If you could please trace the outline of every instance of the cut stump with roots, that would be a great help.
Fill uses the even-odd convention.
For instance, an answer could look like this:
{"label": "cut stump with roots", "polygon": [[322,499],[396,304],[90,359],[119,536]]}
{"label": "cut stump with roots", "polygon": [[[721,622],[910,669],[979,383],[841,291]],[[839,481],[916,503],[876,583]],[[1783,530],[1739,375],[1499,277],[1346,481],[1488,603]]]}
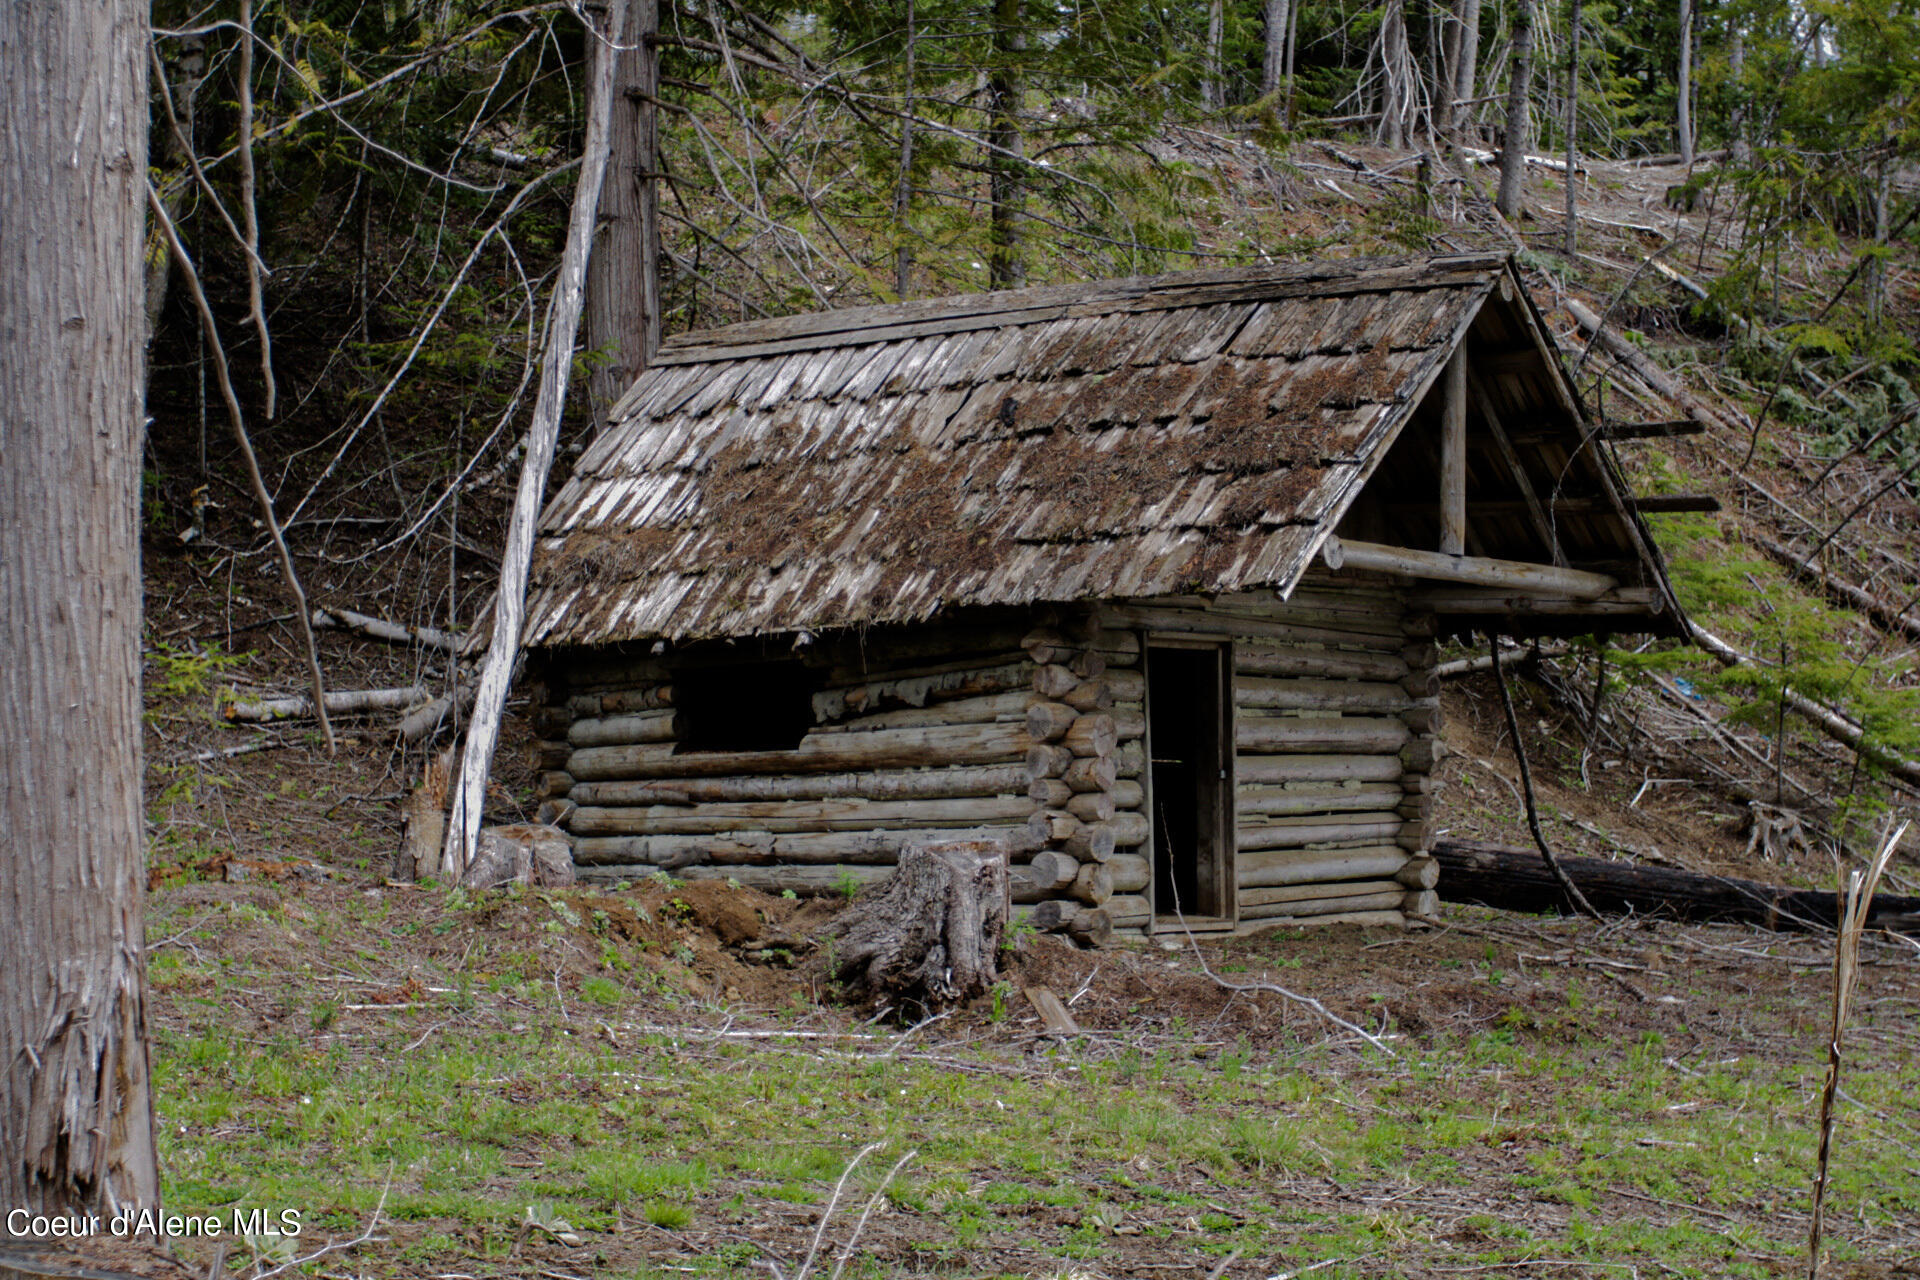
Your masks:
{"label": "cut stump with roots", "polygon": [[828,930],[832,943],[822,951],[829,977],[848,984],[870,997],[902,1008],[917,1004],[931,1014],[986,994],[998,976],[996,960],[1006,922],[1008,897],[1007,850],[992,840],[917,843],[902,849],[894,875],[857,901]]}

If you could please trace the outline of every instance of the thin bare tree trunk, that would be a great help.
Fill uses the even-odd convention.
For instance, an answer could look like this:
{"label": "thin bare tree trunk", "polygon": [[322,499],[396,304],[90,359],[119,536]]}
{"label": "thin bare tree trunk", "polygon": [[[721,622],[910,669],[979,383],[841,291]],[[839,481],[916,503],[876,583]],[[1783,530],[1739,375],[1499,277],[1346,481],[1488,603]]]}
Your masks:
{"label": "thin bare tree trunk", "polygon": [[145,366],[143,228],[147,162],[148,5],[137,0],[0,5],[0,228],[0,439],[0,813],[0,1132],[0,1205],[37,1211],[102,1213],[160,1205],[145,1013],[139,491]]}
{"label": "thin bare tree trunk", "polygon": [[1462,44],[1462,13],[1442,9],[1442,33],[1439,43],[1438,68],[1435,78],[1434,129],[1439,138],[1450,138],[1454,131],[1456,88],[1458,80],[1458,66]]}
{"label": "thin bare tree trunk", "polygon": [[1407,122],[1410,115],[1412,86],[1407,73],[1410,68],[1403,0],[1387,0],[1380,36],[1380,52],[1382,64],[1381,119],[1376,136],[1383,146],[1397,150],[1405,146]]}
{"label": "thin bare tree trunk", "polygon": [[914,0],[907,0],[904,60],[904,85],[898,179],[894,208],[896,244],[895,253],[895,295],[902,300],[908,296],[912,258],[909,242],[913,148],[913,123],[917,30]]}
{"label": "thin bare tree trunk", "polygon": [[1224,33],[1224,0],[1209,0],[1205,61],[1206,65],[1203,86],[1203,98],[1208,109],[1219,111],[1224,105],[1224,86],[1222,80]]}
{"label": "thin bare tree trunk", "polygon": [[[450,882],[459,880],[477,847],[485,801],[485,792],[512,674],[518,655],[534,536],[555,451],[581,313],[584,277],[607,164],[615,55],[601,32],[590,29],[594,66],[588,96],[590,107],[579,180],[572,206],[567,239],[550,306],[541,378],[496,592],[489,648],[481,671],[441,859],[441,872]],[[606,31],[628,30],[628,0],[607,0]]]}
{"label": "thin bare tree trunk", "polygon": [[[1481,0],[1461,0],[1461,25],[1460,48],[1453,86],[1453,94],[1460,102],[1469,102],[1476,97],[1480,35]],[[1478,129],[1472,123],[1471,114],[1467,118],[1466,132],[1477,137]],[[1454,118],[1457,132],[1461,123],[1460,108],[1456,108]],[[1463,108],[1470,113],[1475,109]]]}
{"label": "thin bare tree trunk", "polygon": [[1501,214],[1510,219],[1517,216],[1524,184],[1525,156],[1528,145],[1528,98],[1531,78],[1534,16],[1532,0],[1517,0],[1506,116],[1506,128],[1500,158],[1499,182],[1496,206]]}
{"label": "thin bare tree trunk", "polygon": [[1290,0],[1264,0],[1263,12],[1264,30],[1261,94],[1263,98],[1273,95],[1282,87],[1286,77],[1286,48],[1287,34],[1291,19]]}
{"label": "thin bare tree trunk", "polygon": [[1746,130],[1747,96],[1744,84],[1745,56],[1743,29],[1736,19],[1730,24],[1729,39],[1729,70],[1733,93],[1729,124],[1730,159],[1735,167],[1745,167],[1751,163],[1751,152]]}
{"label": "thin bare tree trunk", "polygon": [[589,401],[596,430],[617,400],[647,366],[659,345],[661,333],[658,269],[660,247],[656,187],[658,66],[657,51],[647,38],[658,31],[658,0],[630,0],[625,20],[616,36],[618,45],[609,110],[607,174],[599,205],[600,228],[589,261],[586,289],[587,344],[603,358],[593,365],[589,379]]}
{"label": "thin bare tree trunk", "polygon": [[1677,83],[1678,97],[1677,117],[1678,149],[1682,164],[1690,170],[1695,160],[1690,88],[1691,76],[1693,14],[1691,0],[1679,0],[1679,63]]}
{"label": "thin bare tree trunk", "polygon": [[1027,279],[1021,223],[1024,206],[1024,137],[1019,117],[1025,85],[1017,64],[1027,45],[1020,0],[995,0],[992,19],[995,62],[988,78],[990,222],[989,283],[994,289],[1023,287]]}
{"label": "thin bare tree trunk", "polygon": [[1568,39],[1569,46],[1565,125],[1566,139],[1564,253],[1570,260],[1576,256],[1578,240],[1576,167],[1577,163],[1576,143],[1578,127],[1580,28],[1582,12],[1581,0],[1571,0]]}
{"label": "thin bare tree trunk", "polygon": [[254,42],[251,0],[239,0],[239,55],[238,64],[240,201],[245,234],[250,314],[260,346],[260,362],[263,381],[264,419],[270,421],[276,414],[277,390],[272,365],[272,348],[264,301],[257,206],[253,139],[254,115],[252,84]]}
{"label": "thin bare tree trunk", "polygon": [[1287,29],[1285,67],[1284,75],[1286,104],[1285,119],[1286,126],[1290,129],[1294,126],[1296,115],[1295,74],[1298,18],[1301,5],[1297,1],[1289,5]]}

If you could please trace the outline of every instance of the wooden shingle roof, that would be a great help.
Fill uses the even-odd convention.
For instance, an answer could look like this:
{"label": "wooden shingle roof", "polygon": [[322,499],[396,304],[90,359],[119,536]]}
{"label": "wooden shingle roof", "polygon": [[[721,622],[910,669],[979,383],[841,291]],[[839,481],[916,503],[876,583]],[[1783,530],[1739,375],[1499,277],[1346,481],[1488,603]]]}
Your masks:
{"label": "wooden shingle roof", "polygon": [[751,323],[675,338],[628,393],[542,517],[524,638],[529,645],[595,644],[650,638],[681,640],[920,620],[952,607],[1272,588],[1290,591],[1502,278],[1517,290],[1507,259],[1484,255],[1344,262],[1198,273],[960,297]]}

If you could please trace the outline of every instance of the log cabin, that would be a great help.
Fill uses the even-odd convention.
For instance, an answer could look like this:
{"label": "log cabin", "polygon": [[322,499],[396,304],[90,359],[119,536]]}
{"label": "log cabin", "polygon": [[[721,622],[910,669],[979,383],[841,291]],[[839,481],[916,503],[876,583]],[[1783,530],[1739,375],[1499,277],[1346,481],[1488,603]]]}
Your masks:
{"label": "log cabin", "polygon": [[880,880],[909,842],[984,838],[1007,850],[1016,915],[1092,942],[1162,930],[1230,931],[1318,921],[1393,923],[1434,909],[1429,820],[1440,727],[1435,639],[1453,634],[1681,633],[1679,609],[1647,528],[1509,258],[1460,255],[1221,270],[918,301],[747,323],[673,338],[619,403],[541,519],[525,635],[537,704],[539,791],[564,818],[583,878],[628,879],[660,869],[801,894],[845,891]]}

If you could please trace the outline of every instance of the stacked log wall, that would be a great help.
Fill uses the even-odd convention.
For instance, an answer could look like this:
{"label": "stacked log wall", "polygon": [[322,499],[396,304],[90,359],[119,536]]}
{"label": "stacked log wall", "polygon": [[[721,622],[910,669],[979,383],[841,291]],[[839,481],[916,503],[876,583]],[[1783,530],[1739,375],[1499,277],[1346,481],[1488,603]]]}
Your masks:
{"label": "stacked log wall", "polygon": [[1284,601],[1271,592],[1110,606],[1100,613],[1107,625],[1138,625],[1160,635],[1223,638],[1232,644],[1235,760],[1235,872],[1238,918],[1243,928],[1330,922],[1404,924],[1407,913],[1432,914],[1436,866],[1425,854],[1432,768],[1439,750],[1438,690],[1431,619],[1408,612],[1403,593],[1383,580],[1374,585],[1314,574]]}
{"label": "stacked log wall", "polygon": [[1103,631],[1087,618],[1032,630],[1022,641],[1031,664],[1035,700],[1027,712],[1029,797],[1036,807],[1029,828],[1041,845],[1024,873],[1016,867],[1016,917],[1039,928],[1063,930],[1090,943],[1104,941],[1118,931],[1139,933],[1150,924],[1143,791],[1144,690],[1138,637],[1126,631]]}
{"label": "stacked log wall", "polygon": [[1391,922],[1432,911],[1435,864],[1424,855],[1440,724],[1430,618],[1409,614],[1397,588],[1359,585],[1347,574],[1341,584],[1312,576],[1285,602],[1270,592],[1107,605],[1045,624],[934,627],[810,655],[823,686],[813,699],[814,721],[794,751],[685,751],[672,664],[653,657],[576,651],[546,660],[536,718],[540,799],[565,817],[583,877],[618,880],[666,869],[687,878],[730,878],[771,892],[824,893],[881,880],[910,841],[995,838],[1011,849],[1015,918],[1094,941],[1151,930],[1154,910],[1143,636],[1227,638],[1234,654],[1235,876],[1239,921],[1250,926],[1347,920]]}
{"label": "stacked log wall", "polygon": [[663,870],[687,879],[728,878],[763,891],[826,894],[883,880],[907,843],[985,837],[1002,842],[1024,866],[1044,845],[1033,833],[1026,719],[1034,692],[1034,665],[1019,645],[1026,626],[936,628],[882,642],[861,638],[805,656],[821,687],[812,698],[813,721],[794,750],[684,750],[686,725],[675,707],[675,662],[581,650],[548,660],[546,705],[535,713],[544,799],[565,800],[576,865],[587,880],[631,879]]}

